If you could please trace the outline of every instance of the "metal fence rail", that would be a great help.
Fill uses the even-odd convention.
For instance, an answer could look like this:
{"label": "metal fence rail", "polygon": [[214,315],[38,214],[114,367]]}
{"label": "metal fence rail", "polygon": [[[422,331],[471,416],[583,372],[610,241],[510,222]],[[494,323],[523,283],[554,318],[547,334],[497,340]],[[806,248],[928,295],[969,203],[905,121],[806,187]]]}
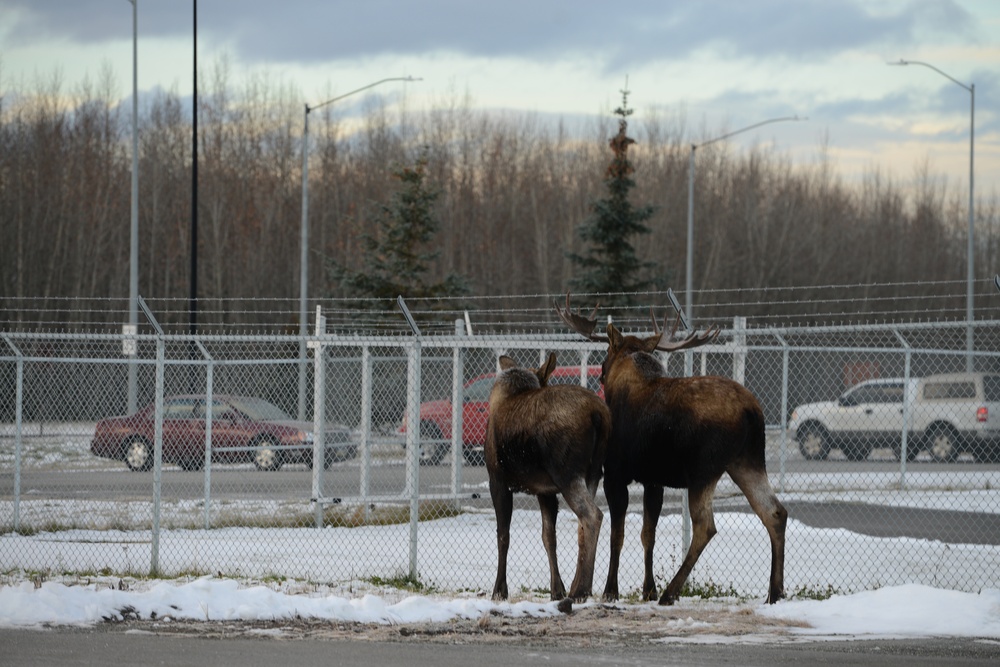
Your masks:
{"label": "metal fence rail", "polygon": [[[562,334],[468,335],[460,321],[453,336],[327,334],[320,318],[317,330],[304,341],[310,357],[301,359],[299,336],[36,333],[0,333],[0,571],[53,571],[298,577],[325,582],[408,576],[445,590],[487,590],[496,572],[495,526],[481,454],[486,398],[501,352],[536,366],[552,351],[573,380],[596,389],[594,368],[603,363],[604,346]],[[868,426],[883,437],[859,458],[852,441],[829,441],[823,456],[805,456],[789,427],[793,410],[808,403],[831,401],[865,380],[895,378],[905,382],[943,373],[963,373],[970,362],[965,347],[965,322],[749,330],[739,318],[710,346],[661,358],[670,375],[717,374],[740,380],[760,399],[768,422],[767,464],[772,481],[790,512],[786,572],[788,592],[822,590],[850,591],[913,581],[968,590],[1000,586],[1000,466],[992,449],[968,448],[941,462],[917,434],[885,424]],[[691,583],[746,595],[762,595],[769,556],[767,537],[735,485],[725,477],[716,494],[717,535],[692,573]],[[547,586],[536,503],[520,496],[510,551],[511,584],[533,591]],[[655,557],[657,576],[667,580],[682,558],[682,494],[668,491]],[[620,573],[623,591],[637,591],[641,581],[641,487],[634,488]],[[1000,375],[1000,321],[975,322],[974,370]],[[575,516],[563,511],[559,523],[560,556],[565,572],[575,563]],[[244,413],[243,398],[262,400],[285,415]],[[604,524],[594,581],[606,576],[608,522]],[[148,419],[100,421],[148,409]],[[115,443],[98,456],[91,451],[101,439]]]}

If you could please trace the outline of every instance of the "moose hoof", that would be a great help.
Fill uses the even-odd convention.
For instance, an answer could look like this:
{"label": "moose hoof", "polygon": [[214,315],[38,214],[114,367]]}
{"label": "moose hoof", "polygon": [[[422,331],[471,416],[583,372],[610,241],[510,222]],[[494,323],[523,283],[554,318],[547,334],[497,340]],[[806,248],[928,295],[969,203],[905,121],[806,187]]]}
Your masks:
{"label": "moose hoof", "polygon": [[662,606],[672,606],[676,601],[677,597],[671,595],[665,591],[658,601],[658,604]]}
{"label": "moose hoof", "polygon": [[558,611],[565,614],[569,614],[572,613],[573,602],[572,598],[566,597],[558,602],[557,607]]}

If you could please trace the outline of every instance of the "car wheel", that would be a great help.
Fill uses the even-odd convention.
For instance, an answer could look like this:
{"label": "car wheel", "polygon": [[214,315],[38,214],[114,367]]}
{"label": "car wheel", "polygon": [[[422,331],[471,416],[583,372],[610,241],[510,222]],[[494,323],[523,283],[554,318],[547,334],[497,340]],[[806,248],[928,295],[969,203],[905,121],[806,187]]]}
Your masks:
{"label": "car wheel", "polygon": [[805,459],[810,460],[823,460],[827,458],[829,453],[830,447],[828,435],[823,427],[816,424],[807,424],[800,427],[798,434],[798,440],[800,452]]}
{"label": "car wheel", "polygon": [[257,469],[263,471],[276,471],[281,468],[283,462],[274,439],[268,436],[263,436],[254,443],[253,462]]}
{"label": "car wheel", "polygon": [[137,436],[132,438],[125,444],[123,452],[123,460],[131,471],[147,471],[151,469],[153,465],[153,460],[151,448],[148,442],[142,438]]}
{"label": "car wheel", "polygon": [[467,448],[463,450],[463,456],[466,463],[472,466],[485,466],[485,458],[484,451],[480,449]]}
{"label": "car wheel", "polygon": [[953,462],[957,458],[959,451],[959,441],[957,432],[950,426],[943,424],[934,424],[929,430],[927,448],[935,461],[942,462]]}
{"label": "car wheel", "polygon": [[439,465],[442,461],[447,453],[448,449],[448,444],[439,442],[424,442],[430,440],[438,441],[443,439],[443,435],[439,427],[432,422],[423,421],[420,427],[421,446],[420,455],[420,465]]}

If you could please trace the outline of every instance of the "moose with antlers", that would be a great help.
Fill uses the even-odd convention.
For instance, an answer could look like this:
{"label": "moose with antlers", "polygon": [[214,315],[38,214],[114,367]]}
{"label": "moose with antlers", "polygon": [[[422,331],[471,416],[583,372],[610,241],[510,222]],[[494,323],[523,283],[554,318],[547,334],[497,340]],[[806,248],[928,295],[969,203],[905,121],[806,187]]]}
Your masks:
{"label": "moose with antlers", "polygon": [[546,385],[556,363],[556,354],[550,354],[546,364],[538,369],[521,368],[508,355],[499,358],[501,372],[494,384],[489,401],[490,410],[485,447],[486,464],[497,523],[498,569],[492,596],[496,599],[508,599],[506,569],[514,491],[537,495],[542,517],[543,543],[549,559],[551,600],[561,600],[567,597],[557,564],[555,527],[558,510],[558,493],[562,495],[579,520],[578,556],[576,573],[568,595],[571,600],[583,601],[591,594],[597,545],[603,514],[594,501],[604,462],[611,426],[610,410],[595,393],[581,386],[569,385]]}
{"label": "moose with antlers", "polygon": [[610,322],[604,335],[594,334],[596,307],[588,318],[571,310],[569,293],[564,308],[555,303],[557,313],[569,327],[590,340],[606,342],[609,346],[601,377],[612,418],[612,431],[604,472],[604,487],[611,517],[610,565],[603,599],[618,599],[618,573],[630,481],[640,481],[644,490],[644,510],[641,534],[645,571],[642,593],[645,601],[657,598],[652,571],[652,557],[657,523],[662,508],[664,487],[688,489],[692,528],[692,541],[684,560],[659,599],[659,604],[672,604],[679,596],[682,588],[704,548],[716,533],[712,504],[716,485],[724,472],[736,483],[767,530],[771,546],[771,566],[767,603],[773,603],[784,597],[783,582],[785,533],[787,514],[769,482],[765,466],[765,424],[762,409],[754,396],[740,384],[725,377],[668,377],[653,351],[674,352],[712,343],[720,331],[716,329],[672,341],[680,319],[667,334],[653,321],[654,335],[642,338],[623,334]]}

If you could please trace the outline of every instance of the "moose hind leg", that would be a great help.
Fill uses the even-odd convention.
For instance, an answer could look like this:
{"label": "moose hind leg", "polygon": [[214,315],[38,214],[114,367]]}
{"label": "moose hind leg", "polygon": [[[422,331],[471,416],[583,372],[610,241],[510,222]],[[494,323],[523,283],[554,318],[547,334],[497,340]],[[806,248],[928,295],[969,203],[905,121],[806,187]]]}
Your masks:
{"label": "moose hind leg", "polygon": [[785,535],[788,513],[777,497],[764,470],[734,470],[730,475],[747,498],[752,508],[767,530],[771,545],[771,568],[767,603],[772,604],[784,597],[783,573],[784,567]]}
{"label": "moose hind leg", "polygon": [[609,509],[611,523],[609,551],[610,555],[608,573],[603,596],[603,601],[612,602],[619,599],[618,579],[619,561],[624,539],[624,522],[628,504],[628,490],[626,484],[609,484],[606,477],[604,487]]}
{"label": "moose hind leg", "polygon": [[692,527],[691,543],[687,553],[679,569],[664,591],[659,600],[660,605],[672,605],[679,597],[682,589],[702,552],[717,531],[714,522],[712,503],[717,479],[705,486],[689,489],[689,505]]}
{"label": "moose hind leg", "polygon": [[556,533],[555,529],[558,510],[558,500],[555,495],[539,494],[538,498],[542,519],[542,539],[548,558],[550,573],[550,596],[552,600],[560,600],[565,597],[565,588],[559,572],[556,548]]}
{"label": "moose hind leg", "polygon": [[656,530],[663,503],[663,487],[658,485],[645,485],[643,498],[644,504],[641,540],[644,552],[644,565],[643,600],[648,601],[656,599],[656,586],[653,576],[653,555]]}
{"label": "moose hind leg", "polygon": [[563,492],[563,496],[578,518],[578,556],[575,576],[570,588],[569,595],[574,601],[584,601],[591,595],[593,583],[593,573],[600,530],[603,519],[603,514],[594,501],[594,496],[582,478],[577,478]]}
{"label": "moose hind leg", "polygon": [[506,600],[508,596],[507,575],[506,577],[507,560],[510,538],[510,528],[512,513],[512,492],[504,488],[496,488],[491,482],[491,491],[496,517],[496,524],[498,561],[496,578],[492,596],[493,600]]}

